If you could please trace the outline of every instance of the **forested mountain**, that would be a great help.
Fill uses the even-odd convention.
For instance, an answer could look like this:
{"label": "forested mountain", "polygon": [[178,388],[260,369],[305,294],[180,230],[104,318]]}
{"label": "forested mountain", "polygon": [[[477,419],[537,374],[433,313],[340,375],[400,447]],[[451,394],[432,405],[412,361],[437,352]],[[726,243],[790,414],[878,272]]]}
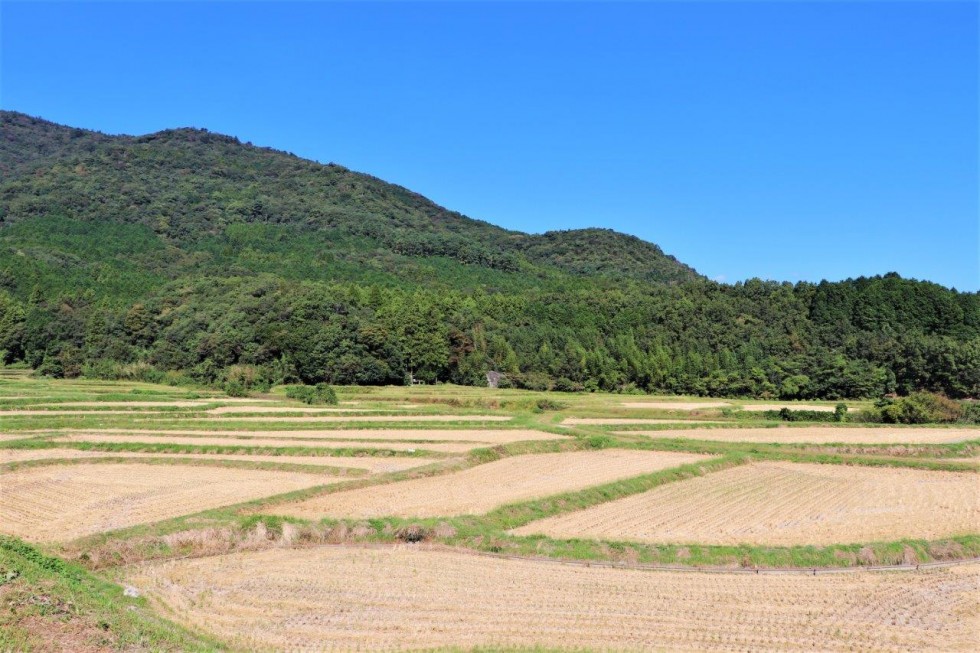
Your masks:
{"label": "forested mountain", "polygon": [[708,281],[651,243],[609,230],[591,229],[532,235],[511,231],[449,211],[408,190],[333,164],[324,165],[198,129],[176,129],[139,137],[103,135],[3,111],[0,138],[0,354],[7,363],[23,360],[51,374],[191,378],[219,383],[231,376],[253,382],[399,383],[410,372],[426,380],[477,384],[489,368],[505,371],[512,383],[527,387],[588,388],[788,397],[876,396],[894,390],[930,389],[961,397],[980,395],[980,296],[893,275],[821,284],[750,281],[729,286]]}

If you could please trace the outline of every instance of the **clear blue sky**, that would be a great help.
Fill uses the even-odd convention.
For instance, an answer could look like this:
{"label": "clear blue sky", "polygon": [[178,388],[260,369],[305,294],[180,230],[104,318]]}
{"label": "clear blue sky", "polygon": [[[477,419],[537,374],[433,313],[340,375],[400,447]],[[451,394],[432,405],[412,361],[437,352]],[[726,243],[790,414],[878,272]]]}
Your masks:
{"label": "clear blue sky", "polygon": [[709,276],[730,282],[753,277],[795,281],[897,272],[965,290],[980,289],[978,211],[978,4],[974,2],[856,2],[408,3],[24,3],[3,1],[0,103],[5,108],[108,133],[145,133],[176,126],[199,126],[324,162],[333,161],[411,188],[470,216],[526,232],[602,225],[649,239]]}

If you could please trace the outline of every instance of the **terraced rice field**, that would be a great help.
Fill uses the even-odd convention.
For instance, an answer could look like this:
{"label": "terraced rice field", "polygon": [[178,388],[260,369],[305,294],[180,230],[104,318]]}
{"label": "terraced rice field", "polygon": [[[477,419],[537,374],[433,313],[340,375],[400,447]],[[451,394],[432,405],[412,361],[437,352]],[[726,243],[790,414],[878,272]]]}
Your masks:
{"label": "terraced rice field", "polygon": [[[579,418],[572,417],[564,419],[561,423],[562,426],[604,426],[627,425],[660,424],[679,424],[684,423],[676,419],[672,420],[660,418]],[[706,424],[718,423],[720,422],[710,421],[692,420],[692,422]]]}
{"label": "terraced rice field", "polygon": [[785,443],[840,444],[937,444],[952,443],[970,440],[980,440],[980,428],[875,427],[832,427],[815,426],[811,427],[743,428],[716,428],[619,432],[634,435],[644,435],[654,438],[675,438],[729,442]]}
{"label": "terraced rice field", "polygon": [[143,459],[154,458],[204,460],[219,462],[228,461],[282,463],[360,469],[373,473],[387,473],[401,471],[439,462],[445,460],[410,457],[383,457],[293,456],[231,454],[142,453],[138,452],[92,451],[73,449],[45,449],[23,450],[0,449],[0,464],[39,460],[58,459],[111,458]]}
{"label": "terraced rice field", "polygon": [[436,429],[361,429],[311,430],[262,430],[258,431],[232,430],[156,430],[134,429],[74,429],[66,433],[73,435],[135,435],[157,437],[186,436],[205,437],[266,438],[333,440],[383,440],[417,442],[439,441],[462,442],[472,442],[482,444],[503,444],[520,441],[542,441],[567,439],[566,436],[525,429],[499,430],[487,429],[448,430]]}
{"label": "terraced rice field", "polygon": [[904,538],[937,539],[951,535],[975,533],[980,525],[980,487],[976,473],[963,473],[774,462],[746,465],[655,488],[651,491],[578,511],[537,521],[512,531],[519,535],[542,534],[562,538],[591,538],[659,543],[732,545],[737,544],[785,546],[892,541]]}
{"label": "terraced rice field", "polygon": [[23,416],[48,417],[69,416],[95,416],[118,415],[127,415],[137,417],[144,417],[165,416],[168,414],[164,410],[154,411],[149,409],[127,410],[85,410],[81,409],[73,410],[62,410],[58,409],[44,410],[19,410],[15,409],[11,410],[0,411],[0,417]]}
{"label": "terraced rice field", "polygon": [[605,450],[516,456],[449,474],[406,481],[315,497],[302,502],[267,509],[276,514],[316,519],[326,516],[337,517],[368,518],[386,515],[408,517],[423,517],[464,514],[480,514],[505,504],[583,488],[707,459],[705,455],[623,450]]}
{"label": "terraced rice field", "polygon": [[31,468],[4,474],[0,479],[4,490],[0,494],[0,532],[36,542],[66,541],[82,536],[161,520],[322,484],[327,480],[323,475],[286,472],[172,465],[104,464],[93,463]]}
{"label": "terraced rice field", "polygon": [[717,408],[729,407],[733,405],[728,402],[719,401],[711,402],[688,402],[666,401],[642,401],[640,402],[621,402],[622,407],[637,409],[668,410],[677,410],[688,411]]}
{"label": "terraced rice field", "polygon": [[355,422],[390,423],[435,422],[503,422],[510,421],[514,418],[509,415],[365,415],[348,415],[285,416],[278,415],[265,417],[261,416],[252,416],[242,417],[219,415],[211,419],[244,422],[270,421],[279,422],[319,422],[323,423],[336,422],[340,423]]}
{"label": "terraced rice field", "polygon": [[221,406],[207,410],[207,414],[218,415],[233,413],[236,414],[259,413],[265,414],[288,413],[361,413],[380,412],[385,409],[345,408],[340,408],[336,407],[332,408],[304,406],[300,405],[294,406],[241,406],[229,405],[231,406]]}
{"label": "terraced rice field", "polygon": [[0,442],[5,441],[23,439],[30,437],[32,435],[17,433],[0,433]]}
{"label": "terraced rice field", "polygon": [[764,576],[665,572],[577,567],[529,561],[504,560],[444,551],[425,551],[407,547],[371,550],[327,547],[310,550],[274,550],[146,565],[134,570],[126,581],[165,605],[178,621],[216,633],[244,649],[307,650],[399,650],[420,648],[492,646],[536,646],[625,650],[800,651],[900,651],[921,650],[974,651],[980,648],[977,596],[980,569],[977,565],[912,573],[861,572],[852,574]]}
{"label": "terraced rice field", "polygon": [[181,437],[173,436],[159,437],[144,435],[103,435],[93,434],[56,436],[51,440],[56,442],[123,443],[151,445],[171,444],[175,445],[257,447],[301,447],[327,449],[372,449],[398,451],[411,451],[422,450],[446,453],[465,453],[475,448],[489,445],[475,442],[467,443],[444,442],[428,443],[398,442],[363,440],[338,440],[305,438],[289,439],[284,438],[274,439],[255,437]]}
{"label": "terraced rice field", "polygon": [[751,412],[774,411],[778,411],[784,408],[791,410],[799,410],[823,412],[835,412],[836,406],[822,405],[792,404],[748,404],[740,406],[742,410]]}

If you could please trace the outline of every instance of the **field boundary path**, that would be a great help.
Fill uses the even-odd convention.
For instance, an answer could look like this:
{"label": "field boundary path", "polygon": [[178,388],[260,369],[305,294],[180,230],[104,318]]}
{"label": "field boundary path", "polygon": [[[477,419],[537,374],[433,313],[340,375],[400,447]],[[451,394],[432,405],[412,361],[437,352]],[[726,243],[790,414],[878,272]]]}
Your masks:
{"label": "field boundary path", "polygon": [[[839,567],[769,567],[741,568],[721,566],[663,565],[648,563],[633,563],[614,561],[596,561],[552,558],[541,556],[506,554],[432,543],[378,542],[347,542],[343,543],[321,543],[269,548],[288,548],[298,550],[337,549],[359,549],[372,550],[403,549],[461,554],[479,557],[585,568],[604,568],[659,572],[680,572],[714,574],[753,575],[820,575],[892,571],[911,572],[971,565],[980,565],[980,557],[912,564]],[[229,555],[242,552],[235,551],[209,555],[197,555],[193,554],[166,558],[167,562]],[[157,561],[138,561],[117,566],[121,570],[129,569]]]}

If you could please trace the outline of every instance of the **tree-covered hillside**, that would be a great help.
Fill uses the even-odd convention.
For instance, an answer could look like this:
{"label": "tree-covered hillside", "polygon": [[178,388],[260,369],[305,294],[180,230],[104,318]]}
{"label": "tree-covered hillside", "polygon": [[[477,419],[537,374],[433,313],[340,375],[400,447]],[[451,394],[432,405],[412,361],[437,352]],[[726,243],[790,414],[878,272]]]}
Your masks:
{"label": "tree-covered hillside", "polygon": [[980,395],[980,296],[890,275],[831,283],[789,285],[755,280],[734,285],[714,284],[644,240],[598,228],[536,235],[510,231],[446,210],[410,191],[336,165],[323,165],[201,130],[178,129],[140,137],[106,136],[4,111],[0,149],[0,354],[7,363],[22,361],[51,374],[190,378],[219,383],[233,377],[247,385],[292,381],[344,383],[401,383],[409,372],[425,380],[478,384],[488,369],[504,370],[511,383],[528,387],[595,388],[795,398],[861,396],[926,389],[963,397]]}

